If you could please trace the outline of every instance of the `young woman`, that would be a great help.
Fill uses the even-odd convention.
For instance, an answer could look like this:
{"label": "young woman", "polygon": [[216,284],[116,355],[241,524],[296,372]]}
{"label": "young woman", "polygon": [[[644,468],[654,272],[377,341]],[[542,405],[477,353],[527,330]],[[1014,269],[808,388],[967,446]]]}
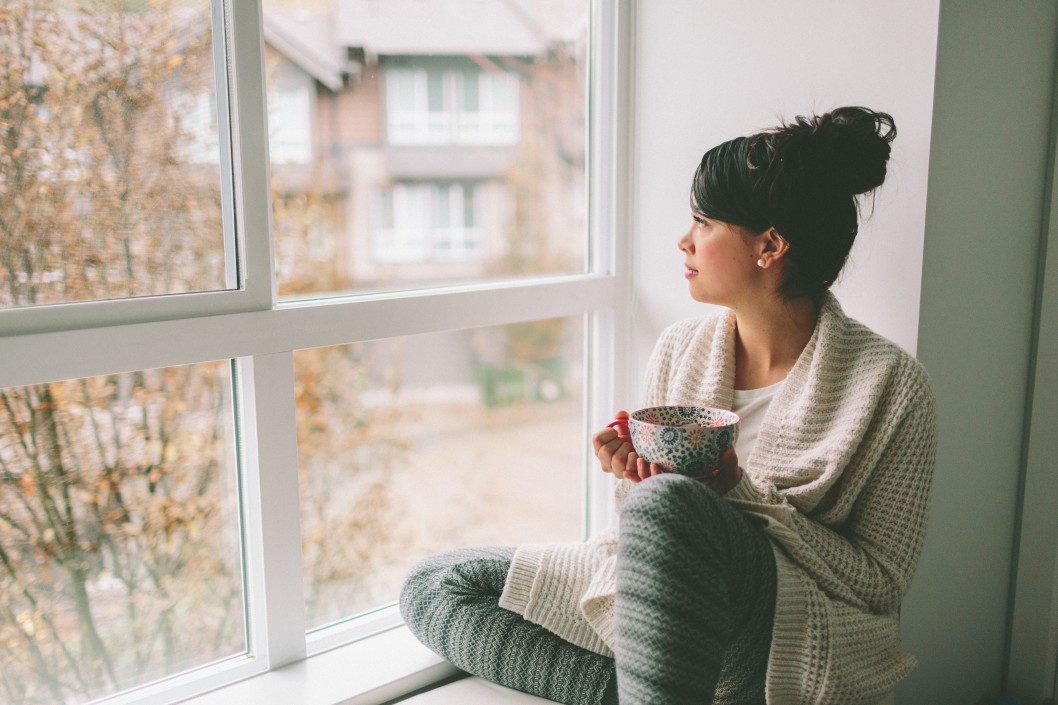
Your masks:
{"label": "young woman", "polygon": [[890,115],[848,106],[719,145],[705,154],[692,182],[690,228],[678,241],[692,298],[724,307],[719,314],[675,324],[664,331],[649,362],[645,405],[678,404],[731,408],[743,418],[739,440],[707,482],[665,473],[637,457],[629,442],[608,427],[592,440],[602,469],[617,476],[618,528],[584,543],[457,551],[425,560],[409,576],[401,597],[401,610],[416,637],[458,666],[503,684],[564,703],[763,704],[874,705],[914,668],[914,659],[899,650],[898,608],[920,555],[935,451],[935,420],[931,388],[922,367],[900,348],[846,316],[829,289],[846,261],[858,229],[858,198],[882,184],[896,128]]}

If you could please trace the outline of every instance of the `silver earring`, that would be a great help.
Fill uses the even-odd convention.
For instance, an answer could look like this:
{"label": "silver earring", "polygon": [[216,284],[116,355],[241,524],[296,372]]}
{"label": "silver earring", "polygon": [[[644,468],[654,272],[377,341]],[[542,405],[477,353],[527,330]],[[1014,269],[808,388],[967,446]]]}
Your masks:
{"label": "silver earring", "polygon": [[757,261],[757,265],[762,268],[765,266],[766,262],[764,258],[759,258]]}

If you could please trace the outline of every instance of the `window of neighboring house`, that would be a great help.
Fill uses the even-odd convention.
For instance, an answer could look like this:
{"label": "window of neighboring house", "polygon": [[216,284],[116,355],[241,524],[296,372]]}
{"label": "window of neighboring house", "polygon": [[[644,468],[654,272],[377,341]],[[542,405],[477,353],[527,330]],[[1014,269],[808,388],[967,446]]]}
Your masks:
{"label": "window of neighboring house", "polygon": [[269,155],[273,164],[306,164],[312,162],[312,103],[313,93],[311,79],[303,75],[301,81],[291,84],[280,83],[271,88],[268,99],[269,111]]}
{"label": "window of neighboring house", "polygon": [[[311,86],[307,81],[299,84],[271,86],[269,90],[269,157],[274,164],[304,164],[312,161]],[[210,92],[196,94],[178,93],[174,103],[185,133],[183,155],[188,162],[203,164],[218,164],[221,158],[219,142],[217,94]]]}
{"label": "window of neighboring house", "polygon": [[483,231],[476,210],[476,193],[479,189],[475,183],[402,183],[381,191],[379,201],[381,227],[375,230],[373,255],[379,263],[463,262],[480,260],[484,255]]}
{"label": "window of neighboring house", "polygon": [[514,145],[519,139],[519,80],[515,74],[501,70],[418,68],[388,68],[386,72],[388,139],[393,145],[411,145],[463,144],[468,145]]}
{"label": "window of neighboring house", "polygon": [[182,157],[188,162],[200,164],[218,164],[221,157],[220,151],[216,94],[212,91],[193,94],[182,91],[175,95],[173,103],[174,114],[178,119],[184,134],[182,150]]}

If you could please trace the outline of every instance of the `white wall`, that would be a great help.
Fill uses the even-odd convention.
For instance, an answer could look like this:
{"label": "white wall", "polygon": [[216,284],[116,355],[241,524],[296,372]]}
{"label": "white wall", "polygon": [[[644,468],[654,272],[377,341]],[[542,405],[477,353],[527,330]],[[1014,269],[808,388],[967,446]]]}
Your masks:
{"label": "white wall", "polygon": [[[1022,471],[1022,443],[1031,353],[1047,165],[1053,154],[1050,141],[1058,17],[1058,6],[1051,0],[1011,3],[942,1],[941,8],[918,357],[931,373],[938,400],[940,435],[931,520],[922,566],[905,604],[905,640],[927,658],[902,690],[905,702],[968,703],[1001,686],[1012,553]],[[1025,699],[1027,691],[1014,681],[1008,688]],[[1040,536],[1040,546],[1053,546],[1053,537]],[[1026,705],[1040,703],[1038,691]]]}
{"label": "white wall", "polygon": [[938,1],[815,0],[809,3],[774,0],[748,3],[740,0],[640,0],[637,11],[636,62],[636,244],[635,369],[641,370],[659,331],[670,321],[703,314],[703,308],[688,297],[676,241],[690,223],[688,201],[692,175],[703,153],[719,142],[776,124],[780,120],[846,105],[862,105],[893,114],[898,129],[887,182],[877,194],[874,215],[864,222],[845,273],[836,290],[847,311],[913,352],[915,348],[935,53]]}

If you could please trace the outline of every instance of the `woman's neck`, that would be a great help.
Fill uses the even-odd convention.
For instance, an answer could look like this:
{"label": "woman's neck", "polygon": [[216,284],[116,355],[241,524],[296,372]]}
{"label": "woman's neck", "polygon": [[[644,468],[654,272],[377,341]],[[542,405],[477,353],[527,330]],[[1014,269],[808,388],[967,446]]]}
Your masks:
{"label": "woman's neck", "polygon": [[805,297],[792,300],[772,298],[735,310],[736,322],[736,341],[735,388],[740,390],[761,388],[782,381],[793,367],[812,335],[818,318],[818,309],[812,298]]}

